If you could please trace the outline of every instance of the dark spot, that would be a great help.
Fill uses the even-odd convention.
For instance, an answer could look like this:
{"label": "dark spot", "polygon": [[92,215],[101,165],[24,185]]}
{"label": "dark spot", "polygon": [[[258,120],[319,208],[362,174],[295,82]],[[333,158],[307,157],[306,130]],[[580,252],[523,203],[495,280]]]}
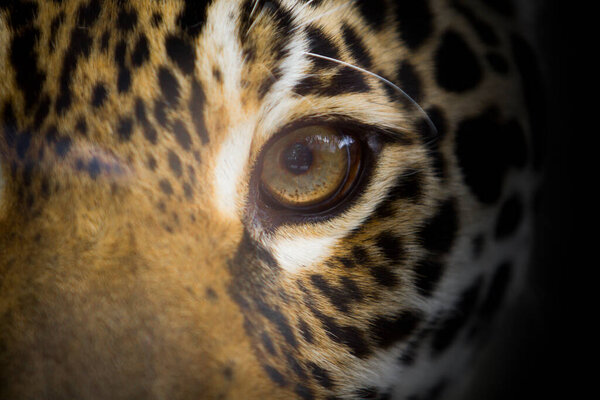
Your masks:
{"label": "dark spot", "polygon": [[77,19],[77,23],[78,27],[83,28],[88,28],[92,27],[97,20],[101,11],[101,6],[99,0],[93,0],[86,4],[81,5],[78,11]]}
{"label": "dark spot", "polygon": [[162,192],[169,196],[174,193],[171,185],[169,181],[165,179],[163,179],[159,181],[159,186]]}
{"label": "dark spot", "polygon": [[334,386],[329,375],[327,371],[316,364],[312,362],[308,364],[308,368],[312,375],[319,385],[325,388],[330,389]]}
{"label": "dark spot", "polygon": [[13,107],[11,102],[7,101],[5,104],[2,116],[3,116],[2,122],[3,128],[0,132],[2,132],[8,146],[11,147],[13,146],[17,138],[17,127],[16,118],[14,112]]}
{"label": "dark spot", "polygon": [[379,317],[372,322],[372,327],[371,332],[378,346],[385,349],[400,341],[405,340],[408,336],[412,334],[422,319],[417,313],[409,311],[401,313],[393,319],[389,319],[388,317]]}
{"label": "dark spot", "polygon": [[[308,51],[312,53],[335,59],[340,59],[340,54],[338,48],[328,36],[321,30],[313,26],[309,26],[306,31],[309,43]],[[330,66],[332,62],[320,58],[312,57],[315,68],[321,69]]]}
{"label": "dark spot", "polygon": [[418,170],[409,168],[398,177],[394,186],[388,191],[388,199],[392,201],[403,199],[407,199],[417,203],[421,200],[423,194],[421,181],[422,179],[421,174]]}
{"label": "dark spot", "polygon": [[51,125],[46,131],[45,136],[45,140],[46,140],[48,144],[54,144],[56,141],[58,137],[58,131],[56,127],[57,126]]}
{"label": "dark spot", "polygon": [[486,59],[493,70],[502,75],[506,75],[509,71],[509,65],[507,60],[502,54],[494,52],[488,52],[486,55]]}
{"label": "dark spot", "polygon": [[0,8],[8,8],[10,18],[9,23],[13,30],[17,30],[22,27],[26,25],[31,25],[36,17],[38,13],[38,5],[33,2],[27,1],[20,1],[22,2],[12,1],[13,2],[8,1],[0,5]]}
{"label": "dark spot", "polygon": [[145,34],[141,34],[138,39],[134,47],[133,52],[131,56],[131,63],[133,67],[138,67],[142,65],[149,60],[150,53],[148,40]]}
{"label": "dark spot", "polygon": [[353,268],[356,266],[352,259],[345,257],[338,257],[337,260],[344,268]]}
{"label": "dark spot", "polygon": [[182,169],[181,162],[178,156],[172,150],[168,150],[168,160],[170,169],[172,170],[174,174],[177,178],[181,177],[182,173]]}
{"label": "dark spot", "polygon": [[311,389],[305,386],[298,384],[297,384],[294,391],[301,399],[306,400],[310,400],[314,399],[314,394],[313,394]]}
{"label": "dark spot", "polygon": [[193,189],[187,182],[183,184],[184,194],[187,200],[192,200],[193,198]]}
{"label": "dark spot", "polygon": [[289,353],[287,353],[286,356],[286,360],[288,365],[295,374],[302,380],[306,380],[307,378],[306,374],[303,368],[295,357]]}
{"label": "dark spot", "polygon": [[218,67],[214,66],[212,72],[214,78],[218,83],[222,83],[223,82],[223,78],[221,70]]}
{"label": "dark spot", "polygon": [[120,140],[125,141],[129,140],[132,134],[133,125],[133,121],[131,118],[127,117],[123,117],[118,121],[117,132]]}
{"label": "dark spot", "polygon": [[193,48],[190,43],[186,42],[183,38],[172,35],[168,35],[165,40],[165,47],[169,58],[179,67],[181,71],[188,75],[193,73],[195,64],[195,53]]}
{"label": "dark spot", "polygon": [[42,125],[50,111],[50,107],[51,101],[49,95],[45,94],[40,101],[37,109],[35,114],[33,128],[38,129]]}
{"label": "dark spot", "polygon": [[154,115],[157,122],[164,127],[168,126],[167,125],[167,119],[166,112],[167,104],[161,99],[156,99],[154,105]]}
{"label": "dark spot", "polygon": [[125,62],[127,49],[127,45],[125,41],[121,40],[116,44],[114,54],[114,59],[116,63],[119,67],[125,67]]}
{"label": "dark spot", "polygon": [[313,306],[311,310],[322,323],[328,337],[333,341],[347,346],[352,354],[359,358],[365,358],[371,354],[372,352],[361,331],[357,327],[339,325],[333,318],[323,314]]}
{"label": "dark spot", "polygon": [[443,88],[451,92],[463,92],[472,89],[478,85],[482,79],[483,75],[483,71],[475,54],[470,47],[458,33],[448,30],[443,35],[439,46],[435,54],[435,60],[436,82]]}
{"label": "dark spot", "polygon": [[363,247],[359,245],[354,245],[352,248],[352,254],[357,264],[362,266],[366,266],[371,263],[370,262],[369,256],[367,250]]}
{"label": "dark spot", "polygon": [[67,137],[63,137],[59,139],[58,139],[55,144],[54,149],[55,152],[58,157],[63,158],[67,155],[71,147],[71,142],[72,144],[71,138]]}
{"label": "dark spot", "polygon": [[422,44],[433,32],[433,17],[427,1],[396,1],[396,17],[398,21],[398,28],[402,39],[410,49],[414,50]]}
{"label": "dark spot", "polygon": [[382,28],[385,21],[385,17],[387,14],[386,5],[384,0],[358,0],[356,3],[358,7],[360,12],[365,19],[373,28],[378,29]]}
{"label": "dark spot", "polygon": [[199,35],[206,22],[206,10],[213,0],[186,0],[184,9],[178,17],[177,20],[177,26],[188,34],[194,37]]}
{"label": "dark spot", "polygon": [[293,26],[293,15],[287,10],[281,6],[278,2],[272,1],[266,1],[263,7],[263,12],[272,16],[275,23],[276,29],[275,33],[271,38],[270,44],[271,48],[269,52],[273,57],[273,62],[278,63],[285,57],[286,57],[289,51],[286,47],[289,42],[291,36],[290,31]]}
{"label": "dark spot", "polygon": [[102,35],[100,39],[100,50],[104,52],[108,51],[110,38],[110,31],[108,30],[106,30]]}
{"label": "dark spot", "polygon": [[80,133],[84,135],[87,135],[88,129],[87,123],[85,119],[85,117],[81,116],[77,121],[75,127],[75,131]]}
{"label": "dark spot", "polygon": [[86,169],[91,179],[95,180],[99,175],[101,171],[101,164],[99,160],[95,157],[94,156],[88,164]]}
{"label": "dark spot", "polygon": [[376,266],[372,266],[369,270],[370,273],[374,278],[378,284],[390,288],[392,288],[398,285],[398,279],[397,277],[390,268],[384,265],[378,265]]}
{"label": "dark spot", "polygon": [[119,69],[117,81],[117,88],[119,93],[124,93],[128,92],[131,86],[131,74],[129,69],[125,67],[119,68]]}
{"label": "dark spot", "polygon": [[497,109],[489,109],[480,115],[463,121],[457,127],[455,152],[466,183],[477,198],[482,202],[487,204],[494,203],[500,196],[504,179],[511,166],[523,167],[527,159],[527,147],[523,130],[516,120],[503,124],[499,119]]}
{"label": "dark spot", "polygon": [[121,9],[118,15],[117,20],[117,28],[124,32],[128,32],[133,30],[137,24],[138,20],[138,16],[135,10],[128,11],[124,9]]}
{"label": "dark spot", "polygon": [[458,224],[457,211],[454,199],[448,199],[440,207],[436,215],[428,221],[421,231],[421,239],[424,247],[428,250],[435,253],[445,253],[449,251],[454,241],[456,233],[458,229]]}
{"label": "dark spot", "polygon": [[452,310],[450,315],[441,322],[440,328],[436,331],[432,340],[432,353],[435,357],[440,354],[448,348],[460,331],[469,320],[477,302],[481,286],[481,279],[477,279],[470,287],[463,291],[457,304]]}
{"label": "dark spot", "polygon": [[420,295],[427,297],[431,296],[433,290],[439,281],[443,273],[443,265],[439,262],[427,259],[418,262],[415,267],[415,285]]}
{"label": "dark spot", "polygon": [[385,257],[390,261],[394,263],[399,262],[404,253],[404,250],[400,239],[389,231],[385,231],[379,234],[378,234],[375,240],[375,243],[382,252]]}
{"label": "dark spot", "polygon": [[223,376],[224,376],[226,380],[231,381],[233,377],[233,369],[230,367],[228,366],[223,369]]}
{"label": "dark spot", "polygon": [[284,386],[286,385],[286,381],[284,377],[279,371],[272,367],[268,365],[263,365],[263,367],[267,373],[268,376],[272,381],[280,386]]}
{"label": "dark spot", "polygon": [[[38,69],[38,56],[35,47],[39,39],[40,34],[39,30],[33,28],[29,28],[13,37],[9,52],[11,61],[17,84],[23,93],[25,98],[25,111],[29,112],[39,100],[41,89],[45,83],[46,73]],[[66,56],[70,55],[67,52]]]}
{"label": "dark spot", "polygon": [[176,78],[167,68],[161,67],[158,72],[158,77],[160,89],[163,96],[166,100],[168,104],[172,107],[176,106],[178,101],[179,95],[179,84]]}
{"label": "dark spot", "polygon": [[398,84],[401,89],[409,95],[412,99],[418,103],[422,100],[422,86],[421,81],[413,66],[408,61],[404,61],[400,66],[398,73]]}
{"label": "dark spot", "polygon": [[295,93],[301,96],[305,96],[311,93],[314,93],[318,91],[320,85],[320,81],[318,77],[312,75],[308,75],[298,82],[295,86],[293,90]]}
{"label": "dark spot", "polygon": [[271,338],[266,332],[262,332],[261,336],[261,340],[266,350],[273,355],[276,355],[276,350],[274,346],[273,342]]}
{"label": "dark spot", "polygon": [[311,328],[309,327],[303,319],[299,319],[299,323],[298,328],[299,329],[301,334],[305,341],[309,343],[313,343],[313,339],[314,340]]}
{"label": "dark spot", "polygon": [[329,96],[335,96],[347,93],[364,93],[370,91],[370,88],[365,78],[363,73],[352,68],[344,66],[332,77],[330,83],[325,87],[321,88],[318,92],[319,94]]}
{"label": "dark spot", "polygon": [[369,52],[365,47],[360,36],[356,32],[352,27],[345,23],[342,27],[342,36],[346,45],[350,51],[357,64],[362,66],[368,69],[370,69],[372,65],[372,60],[371,56]]}
{"label": "dark spot", "polygon": [[277,327],[279,331],[289,345],[290,344],[294,348],[298,346],[297,340],[291,327],[286,316],[278,310],[266,304],[261,300],[259,299],[255,301],[259,312],[268,319],[271,323]]}
{"label": "dark spot", "polygon": [[191,136],[189,134],[187,129],[181,120],[176,120],[173,125],[173,133],[178,144],[185,150],[189,150],[192,142]]}
{"label": "dark spot", "polygon": [[25,131],[16,137],[16,149],[17,155],[20,159],[24,159],[27,152],[30,146],[31,140],[32,137],[30,132],[26,131]]}
{"label": "dark spot", "polygon": [[102,83],[97,83],[94,87],[92,94],[91,104],[96,108],[102,106],[107,98],[108,92],[104,84]]}
{"label": "dark spot", "polygon": [[146,115],[146,110],[144,101],[138,97],[135,103],[135,113],[137,121],[143,126],[143,133],[145,138],[151,143],[156,145],[157,137],[157,133],[153,126],[149,122]]}
{"label": "dark spot", "polygon": [[523,205],[520,199],[516,196],[512,196],[503,203],[496,221],[495,234],[496,239],[503,239],[509,236],[515,232],[521,223],[523,216]]}
{"label": "dark spot", "polygon": [[192,83],[192,91],[189,106],[190,115],[192,116],[192,122],[196,131],[197,135],[201,138],[202,144],[206,144],[209,140],[204,118],[204,110],[205,96],[204,92],[200,83],[195,80]]}
{"label": "dark spot", "polygon": [[312,284],[324,295],[330,300],[331,304],[337,308],[340,312],[345,313],[349,313],[349,303],[352,299],[353,295],[349,293],[342,289],[332,286],[322,275],[314,274],[310,276]]}
{"label": "dark spot", "polygon": [[157,27],[159,27],[162,22],[163,18],[161,14],[157,12],[156,12],[152,14],[151,21],[152,26]]}
{"label": "dark spot", "polygon": [[149,155],[147,161],[148,168],[152,171],[153,171],[156,169],[157,165],[156,159],[151,155]]}
{"label": "dark spot", "polygon": [[343,289],[350,299],[356,301],[363,301],[363,294],[361,290],[353,279],[347,276],[343,276],[339,278]]}

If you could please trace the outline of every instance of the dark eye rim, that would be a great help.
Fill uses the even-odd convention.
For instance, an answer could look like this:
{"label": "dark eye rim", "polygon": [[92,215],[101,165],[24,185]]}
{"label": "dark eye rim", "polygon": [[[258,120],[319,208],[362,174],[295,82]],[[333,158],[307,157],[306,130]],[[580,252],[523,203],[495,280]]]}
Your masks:
{"label": "dark eye rim", "polygon": [[[247,208],[247,213],[251,219],[258,219],[260,224],[265,228],[274,228],[281,225],[298,224],[323,221],[337,216],[352,205],[369,182],[375,162],[384,142],[388,141],[389,132],[385,130],[349,118],[329,117],[315,117],[293,122],[285,126],[268,140],[262,148],[255,162],[251,172]],[[342,198],[327,207],[300,207],[290,208],[279,205],[277,201],[264,195],[265,190],[261,189],[261,175],[263,162],[267,149],[282,137],[298,129],[314,125],[324,125],[343,135],[351,136],[357,143],[360,154],[360,165],[355,180]]]}

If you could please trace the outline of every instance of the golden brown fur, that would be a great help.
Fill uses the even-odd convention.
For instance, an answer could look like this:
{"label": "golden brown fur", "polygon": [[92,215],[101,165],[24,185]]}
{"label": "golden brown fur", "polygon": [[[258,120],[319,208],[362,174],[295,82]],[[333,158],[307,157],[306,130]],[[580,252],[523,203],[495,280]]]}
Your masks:
{"label": "golden brown fur", "polygon": [[[286,0],[280,8],[294,15],[294,31],[278,23],[282,16],[260,2],[248,20],[246,8],[255,2],[214,1],[208,9],[206,25],[180,22],[185,6],[182,2],[102,1],[96,16],[87,20],[81,8],[97,3],[75,0],[62,2],[37,1],[33,16],[18,24],[16,8],[0,7],[0,172],[5,184],[0,186],[0,399],[150,399],[227,398],[231,399],[361,397],[364,385],[385,386],[388,379],[381,367],[407,353],[416,339],[454,308],[461,293],[479,272],[468,266],[471,236],[492,229],[496,209],[481,204],[465,184],[455,152],[455,131],[463,119],[497,106],[499,121],[526,120],[513,60],[509,75],[495,74],[485,65],[483,81],[467,93],[453,93],[438,86],[433,58],[443,31],[449,27],[464,36],[478,55],[487,51],[470,26],[444,1],[431,1],[435,24],[432,35],[414,52],[403,43],[389,14],[382,29],[373,30],[352,2],[325,2],[317,8]],[[377,125],[386,135],[368,184],[350,207],[329,220],[271,226],[252,207],[252,173],[261,150],[271,137],[290,122],[310,117],[332,122],[339,115],[348,115],[365,125]],[[342,38],[341,20],[357,31],[373,58],[369,70],[393,80],[400,60],[409,59],[420,78],[422,109],[442,108],[444,118],[439,149],[445,161],[444,177],[439,175],[424,135],[424,115],[406,100],[392,101],[383,82],[365,74],[370,91],[326,96],[293,93],[294,84],[311,73],[313,58],[304,53],[303,21],[311,21],[330,36],[344,62],[361,65]],[[427,249],[422,234],[446,204],[457,223],[448,252]],[[446,285],[430,298],[420,293],[418,264],[428,257],[448,266]],[[418,173],[419,199],[402,197],[386,209],[378,208],[400,177]],[[27,77],[15,70],[13,39],[36,28]],[[191,68],[183,58],[169,56],[164,39],[172,34],[190,46],[195,54]],[[487,9],[487,20],[501,35],[500,51],[507,49],[510,23]],[[66,65],[75,33],[91,42]],[[407,330],[390,339],[377,328],[392,320]],[[290,36],[285,57],[296,57],[285,65],[275,51],[282,34]],[[324,88],[342,67],[331,64],[317,75]],[[146,35],[149,52],[139,66],[135,57],[140,35]],[[107,94],[100,107],[92,104],[98,82],[103,84]],[[35,94],[23,90],[37,75],[45,75]],[[132,10],[136,16],[132,28],[118,26]],[[389,261],[390,253],[402,258],[390,267],[372,272]],[[166,92],[160,77],[174,83],[175,93]],[[366,249],[369,259],[361,265],[356,249]],[[61,109],[61,95],[69,94],[71,103]],[[390,235],[402,245],[385,247]],[[122,40],[126,51],[119,62],[118,47]],[[484,13],[486,6],[474,2],[473,9]],[[240,26],[247,33],[237,42]],[[47,97],[49,112],[40,111]],[[194,98],[200,85],[204,98]],[[144,119],[137,110],[144,103]],[[328,384],[318,369],[326,370]],[[343,267],[348,258],[355,266]]]}

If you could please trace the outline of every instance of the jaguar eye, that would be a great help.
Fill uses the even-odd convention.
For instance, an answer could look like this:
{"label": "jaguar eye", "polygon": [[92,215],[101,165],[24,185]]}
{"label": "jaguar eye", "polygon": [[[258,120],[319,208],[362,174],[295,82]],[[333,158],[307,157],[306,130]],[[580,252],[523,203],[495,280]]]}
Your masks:
{"label": "jaguar eye", "polygon": [[353,136],[341,133],[329,126],[313,125],[297,129],[277,139],[267,147],[263,154],[260,176],[261,192],[271,205],[289,209],[316,212],[329,209],[342,201],[351,190],[358,178],[361,164],[361,153],[359,143]]}

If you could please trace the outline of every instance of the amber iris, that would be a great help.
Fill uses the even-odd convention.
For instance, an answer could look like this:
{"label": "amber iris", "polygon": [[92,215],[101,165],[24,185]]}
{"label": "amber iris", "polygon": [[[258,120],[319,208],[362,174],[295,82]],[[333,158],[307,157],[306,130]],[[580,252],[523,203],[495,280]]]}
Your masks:
{"label": "amber iris", "polygon": [[357,141],[351,136],[340,133],[332,127],[316,125],[311,125],[297,129],[279,138],[267,147],[263,156],[261,174],[261,187],[263,191],[271,201],[285,208],[298,209],[308,209],[330,206],[346,194],[350,189],[357,176],[358,168],[360,164],[360,153]]}

